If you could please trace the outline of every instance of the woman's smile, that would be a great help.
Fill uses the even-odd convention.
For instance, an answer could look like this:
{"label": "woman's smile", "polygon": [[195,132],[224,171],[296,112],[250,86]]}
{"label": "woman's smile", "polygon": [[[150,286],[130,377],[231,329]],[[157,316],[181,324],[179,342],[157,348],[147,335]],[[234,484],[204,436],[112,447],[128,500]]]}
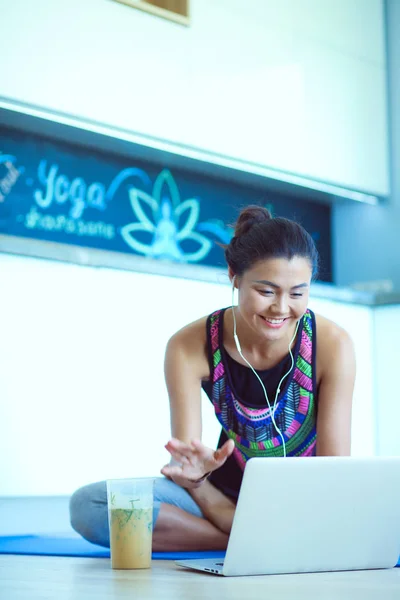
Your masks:
{"label": "woman's smile", "polygon": [[288,319],[289,318],[273,318],[265,317],[261,315],[258,316],[260,316],[262,320],[264,325],[271,328],[277,329],[281,328]]}

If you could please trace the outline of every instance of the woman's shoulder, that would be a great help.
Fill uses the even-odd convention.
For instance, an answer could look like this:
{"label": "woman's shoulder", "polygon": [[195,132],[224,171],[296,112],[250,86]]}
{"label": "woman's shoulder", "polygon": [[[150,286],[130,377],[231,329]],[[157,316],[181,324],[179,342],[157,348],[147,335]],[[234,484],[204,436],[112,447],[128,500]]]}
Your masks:
{"label": "woman's shoulder", "polygon": [[166,354],[166,362],[172,361],[177,364],[186,365],[190,365],[192,372],[200,380],[207,379],[210,373],[207,349],[207,334],[206,327],[208,314],[186,325],[173,334],[167,343]]}
{"label": "woman's shoulder", "polygon": [[196,320],[187,324],[174,333],[169,340],[177,344],[181,344],[185,346],[194,346],[200,342],[205,343],[207,339],[207,321],[215,314],[223,312],[223,309],[217,310],[210,314],[203,316]]}
{"label": "woman's shoulder", "polygon": [[338,342],[342,340],[351,339],[349,334],[344,328],[340,326],[335,322],[319,314],[315,314],[315,320],[318,338],[318,343],[323,342],[331,343]]}
{"label": "woman's shoulder", "polygon": [[201,317],[198,319],[185,325],[177,331],[170,338],[180,340],[185,342],[190,341],[195,334],[205,334],[206,324],[208,315]]}
{"label": "woman's shoulder", "polygon": [[172,347],[188,355],[192,355],[198,353],[199,351],[203,352],[207,344],[207,321],[210,315],[205,315],[194,321],[187,324],[174,333],[169,339],[167,347],[171,348]]}

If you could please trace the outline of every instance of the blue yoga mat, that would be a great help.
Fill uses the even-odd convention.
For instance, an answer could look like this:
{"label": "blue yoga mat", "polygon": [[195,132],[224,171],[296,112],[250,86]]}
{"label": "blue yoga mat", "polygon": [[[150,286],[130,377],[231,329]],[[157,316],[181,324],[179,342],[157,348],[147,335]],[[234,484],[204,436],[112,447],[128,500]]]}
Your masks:
{"label": "blue yoga mat", "polygon": [[[39,535],[27,535],[23,536],[12,536],[0,537],[0,554],[29,555],[63,556],[70,557],[110,558],[110,554],[109,549],[88,542],[82,538],[76,537],[62,537]],[[156,560],[174,560],[200,558],[222,558],[226,555],[224,551],[199,551],[197,552],[154,552],[152,558]],[[397,566],[400,567],[400,557]]]}
{"label": "blue yoga mat", "polygon": [[[26,535],[28,536],[12,536],[0,537],[0,554],[36,555],[57,556],[80,557],[109,558],[110,554],[109,549],[91,543],[81,538],[75,538],[44,536]],[[224,551],[208,551],[206,552],[154,552],[152,558],[158,560],[173,560],[199,558],[222,558],[226,555]]]}

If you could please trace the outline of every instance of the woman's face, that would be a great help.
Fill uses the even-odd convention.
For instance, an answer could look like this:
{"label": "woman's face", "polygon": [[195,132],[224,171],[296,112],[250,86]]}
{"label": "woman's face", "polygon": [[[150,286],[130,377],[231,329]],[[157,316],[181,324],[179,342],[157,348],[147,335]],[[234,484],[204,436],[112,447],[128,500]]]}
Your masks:
{"label": "woman's face", "polygon": [[239,317],[253,332],[267,340],[277,340],[292,335],[297,322],[303,315],[307,309],[312,272],[309,260],[295,255],[290,261],[284,258],[275,258],[263,260],[258,262],[241,276],[235,278],[235,285],[239,290]]}

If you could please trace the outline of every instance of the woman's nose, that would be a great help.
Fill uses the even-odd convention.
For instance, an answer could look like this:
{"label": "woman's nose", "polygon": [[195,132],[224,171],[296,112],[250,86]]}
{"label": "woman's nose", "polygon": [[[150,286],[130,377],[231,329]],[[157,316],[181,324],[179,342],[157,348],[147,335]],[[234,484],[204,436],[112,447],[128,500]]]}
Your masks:
{"label": "woman's nose", "polygon": [[276,296],[275,299],[274,306],[276,314],[282,315],[283,316],[287,314],[288,306],[288,300],[286,296],[287,295],[281,294],[283,295]]}

